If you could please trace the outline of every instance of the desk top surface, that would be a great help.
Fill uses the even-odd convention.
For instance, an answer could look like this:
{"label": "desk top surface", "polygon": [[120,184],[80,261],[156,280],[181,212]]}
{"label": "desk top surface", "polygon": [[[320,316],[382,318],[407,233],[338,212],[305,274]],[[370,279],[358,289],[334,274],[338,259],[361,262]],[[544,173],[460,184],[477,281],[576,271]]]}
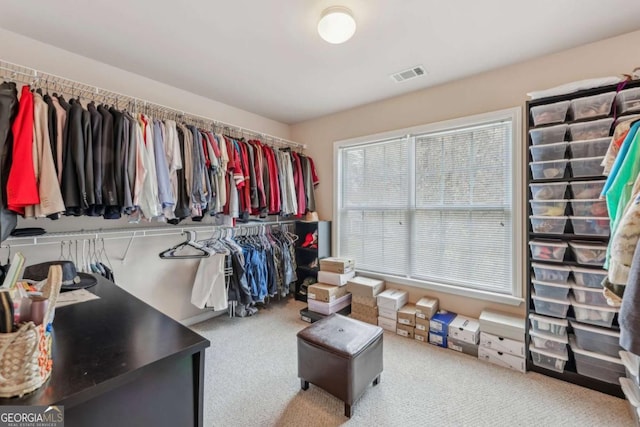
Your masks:
{"label": "desk top surface", "polygon": [[88,400],[128,382],[141,370],[151,368],[154,364],[173,358],[177,359],[191,355],[211,345],[208,340],[130,294],[113,283],[98,276],[98,285],[88,289],[101,298],[56,309],[54,321],[53,371],[50,378],[41,388],[21,398],[0,399],[0,405],[41,405],[58,404],[70,407]]}

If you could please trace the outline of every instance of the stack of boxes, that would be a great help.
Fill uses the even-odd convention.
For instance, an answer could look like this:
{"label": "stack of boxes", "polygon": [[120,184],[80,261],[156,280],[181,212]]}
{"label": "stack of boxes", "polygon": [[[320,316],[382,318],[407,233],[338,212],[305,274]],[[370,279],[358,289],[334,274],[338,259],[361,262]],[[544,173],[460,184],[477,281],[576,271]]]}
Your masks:
{"label": "stack of boxes", "polygon": [[429,343],[446,348],[448,345],[447,339],[449,326],[458,314],[442,310],[431,317],[429,324]]}
{"label": "stack of boxes", "polygon": [[415,340],[421,342],[426,343],[428,342],[429,324],[430,319],[435,315],[438,310],[438,299],[423,297],[415,304],[416,314],[414,336]]}
{"label": "stack of boxes", "polygon": [[360,276],[356,276],[348,281],[346,287],[347,291],[352,294],[351,317],[374,325],[378,325],[378,311],[377,296],[385,289],[385,285],[384,281]]}
{"label": "stack of boxes", "polygon": [[450,349],[468,354],[478,358],[478,346],[480,331],[480,325],[478,320],[467,317],[458,314],[453,321],[449,324],[448,331],[447,347]]}
{"label": "stack of boxes", "polygon": [[416,308],[415,304],[406,304],[398,310],[397,317],[396,333],[399,335],[413,339],[414,339],[415,335],[416,315]]}
{"label": "stack of boxes", "polygon": [[[387,289],[377,295],[378,315],[378,325],[384,329],[392,331],[397,333],[398,327],[397,329],[398,310],[404,306],[408,300],[408,292],[395,289]],[[413,339],[413,334],[410,335]]]}
{"label": "stack of boxes", "polygon": [[[313,313],[307,313],[306,317],[311,321],[319,320],[318,315],[326,316],[333,313],[348,314],[351,303],[351,295],[346,287],[347,281],[355,276],[354,265],[353,260],[342,258],[325,258],[320,260],[320,270],[318,273],[318,282],[308,287],[307,294],[308,310]],[[304,314],[302,319],[307,321]]]}
{"label": "stack of boxes", "polygon": [[526,371],[525,350],[525,320],[512,315],[484,310],[480,316],[480,345],[478,351],[478,358],[485,361],[522,372]]}

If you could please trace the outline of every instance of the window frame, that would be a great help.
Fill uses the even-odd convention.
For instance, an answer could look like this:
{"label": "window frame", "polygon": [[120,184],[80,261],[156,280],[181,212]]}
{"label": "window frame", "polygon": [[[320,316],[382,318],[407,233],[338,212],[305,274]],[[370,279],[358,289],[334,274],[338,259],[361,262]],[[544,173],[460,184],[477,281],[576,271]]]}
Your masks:
{"label": "window frame", "polygon": [[[459,286],[428,280],[420,280],[408,277],[411,272],[407,271],[407,276],[401,276],[363,271],[356,268],[358,272],[393,283],[411,286],[421,289],[430,290],[477,299],[516,306],[523,302],[524,288],[526,284],[525,269],[526,264],[524,243],[526,234],[525,205],[527,197],[525,186],[527,166],[523,146],[522,107],[513,107],[506,109],[448,120],[344,140],[334,142],[334,191],[332,239],[332,253],[339,254],[340,248],[339,238],[342,203],[342,162],[341,149],[384,142],[401,138],[408,138],[410,145],[409,151],[415,149],[415,138],[427,133],[447,131],[504,120],[510,120],[512,124],[511,171],[512,183],[511,193],[512,197],[511,211],[512,219],[512,286],[509,294]],[[415,196],[415,155],[408,162],[410,180],[409,185],[410,198]],[[412,203],[409,207],[410,216],[414,216],[417,207]]]}

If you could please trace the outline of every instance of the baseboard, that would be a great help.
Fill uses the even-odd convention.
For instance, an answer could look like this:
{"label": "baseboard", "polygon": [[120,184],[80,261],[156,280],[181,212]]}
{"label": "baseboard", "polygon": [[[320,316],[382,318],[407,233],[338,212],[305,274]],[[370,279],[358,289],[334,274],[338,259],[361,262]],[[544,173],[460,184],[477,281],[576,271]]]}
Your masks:
{"label": "baseboard", "polygon": [[201,322],[218,316],[224,314],[229,313],[225,310],[223,311],[208,311],[186,319],[179,321],[185,326],[191,326]]}

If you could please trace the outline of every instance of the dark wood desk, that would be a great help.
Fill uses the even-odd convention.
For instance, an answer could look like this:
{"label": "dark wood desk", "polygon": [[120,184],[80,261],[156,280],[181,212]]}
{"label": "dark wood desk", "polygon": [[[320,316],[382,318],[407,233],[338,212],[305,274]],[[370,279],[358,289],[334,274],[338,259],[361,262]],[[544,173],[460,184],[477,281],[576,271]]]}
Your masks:
{"label": "dark wood desk", "polygon": [[208,340],[143,302],[100,276],[98,284],[89,290],[101,298],[56,309],[54,324],[53,368],[51,378],[38,390],[22,398],[0,399],[0,405],[65,405],[65,426],[115,426],[203,426],[203,412],[204,350],[211,344]]}

